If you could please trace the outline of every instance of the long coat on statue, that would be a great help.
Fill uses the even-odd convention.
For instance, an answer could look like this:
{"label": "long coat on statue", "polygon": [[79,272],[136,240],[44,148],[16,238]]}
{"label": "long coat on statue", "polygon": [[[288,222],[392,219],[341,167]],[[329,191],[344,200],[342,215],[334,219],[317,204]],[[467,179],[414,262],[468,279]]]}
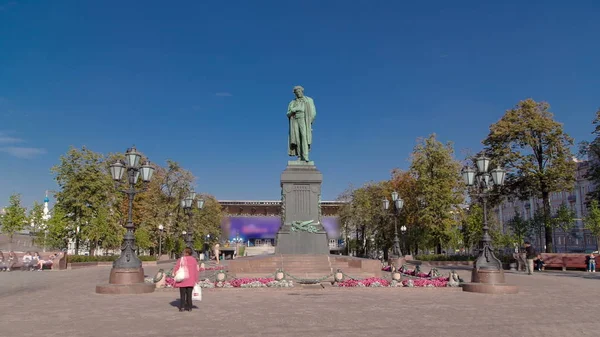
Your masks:
{"label": "long coat on statue", "polygon": [[[305,141],[308,145],[309,152],[312,144],[312,124],[316,117],[316,110],[313,99],[307,96],[301,98],[292,100],[288,106],[288,110],[287,115],[289,119],[288,155],[302,157],[302,148],[301,144]],[[302,108],[304,112],[302,118],[297,118],[292,116],[292,108]],[[300,130],[305,129],[305,134],[301,134]],[[300,123],[304,124],[305,127],[301,127]],[[303,156],[308,158],[308,153]]]}

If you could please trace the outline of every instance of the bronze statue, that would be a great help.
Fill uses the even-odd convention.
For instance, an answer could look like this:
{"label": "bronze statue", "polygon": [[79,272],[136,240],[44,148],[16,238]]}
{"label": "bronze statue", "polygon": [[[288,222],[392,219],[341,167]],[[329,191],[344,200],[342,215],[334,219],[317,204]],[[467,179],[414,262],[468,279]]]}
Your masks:
{"label": "bronze statue", "polygon": [[288,107],[287,116],[289,120],[288,151],[288,156],[296,156],[299,161],[309,162],[309,153],[311,149],[312,141],[312,125],[316,116],[316,110],[313,99],[304,95],[304,88],[300,86],[292,88],[296,98],[289,103]]}

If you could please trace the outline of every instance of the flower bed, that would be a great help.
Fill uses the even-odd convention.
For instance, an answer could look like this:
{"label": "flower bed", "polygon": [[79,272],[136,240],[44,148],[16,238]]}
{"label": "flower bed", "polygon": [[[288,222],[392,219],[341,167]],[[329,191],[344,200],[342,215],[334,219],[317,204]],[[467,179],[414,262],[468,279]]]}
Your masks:
{"label": "flower bed", "polygon": [[390,283],[388,280],[380,278],[373,277],[361,280],[350,279],[339,282],[334,283],[334,287],[389,287]]}
{"label": "flower bed", "polygon": [[210,267],[206,268],[199,268],[200,273],[201,272],[206,271],[211,271],[226,270],[222,267]]}
{"label": "flower bed", "polygon": [[274,288],[286,288],[293,287],[293,281],[284,280],[278,281],[273,278],[241,278],[237,279],[234,279],[230,281],[218,282],[213,282],[207,279],[206,279],[197,283],[203,288],[261,288],[265,287]]}

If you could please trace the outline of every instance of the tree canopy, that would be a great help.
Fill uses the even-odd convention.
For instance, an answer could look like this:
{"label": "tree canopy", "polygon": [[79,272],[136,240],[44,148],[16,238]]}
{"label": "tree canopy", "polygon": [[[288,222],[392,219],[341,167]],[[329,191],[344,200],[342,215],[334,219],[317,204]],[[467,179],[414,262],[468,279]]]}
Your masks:
{"label": "tree canopy", "polygon": [[502,166],[508,171],[506,181],[507,193],[523,198],[532,197],[540,197],[543,201],[543,205],[546,230],[545,235],[547,252],[552,252],[553,240],[550,219],[549,197],[552,192],[571,190],[575,181],[575,166],[570,148],[573,144],[573,139],[564,133],[562,124],[555,121],[553,115],[549,110],[550,106],[545,102],[537,102],[532,99],[527,99],[518,103],[513,109],[507,110],[503,117],[490,127],[490,131],[487,137],[483,142],[486,147],[486,151],[495,164]]}

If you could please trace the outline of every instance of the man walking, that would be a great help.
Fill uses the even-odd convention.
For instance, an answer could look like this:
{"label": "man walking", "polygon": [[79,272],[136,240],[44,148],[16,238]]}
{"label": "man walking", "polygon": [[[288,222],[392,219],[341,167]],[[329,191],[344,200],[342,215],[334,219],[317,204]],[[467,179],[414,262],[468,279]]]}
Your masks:
{"label": "man walking", "polygon": [[533,275],[534,265],[534,260],[536,259],[537,255],[536,251],[530,243],[530,242],[526,241],[525,244],[526,266],[527,271],[529,275]]}

